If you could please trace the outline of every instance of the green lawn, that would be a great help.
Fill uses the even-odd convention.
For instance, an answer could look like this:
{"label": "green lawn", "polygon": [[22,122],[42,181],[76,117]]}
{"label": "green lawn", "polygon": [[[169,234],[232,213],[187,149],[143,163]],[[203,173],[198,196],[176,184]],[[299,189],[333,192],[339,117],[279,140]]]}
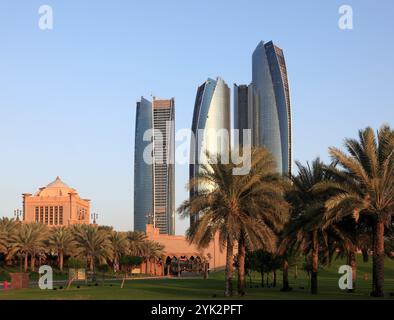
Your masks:
{"label": "green lawn", "polygon": [[[128,281],[123,289],[120,288],[120,282],[104,282],[98,281],[98,286],[82,284],[79,289],[75,284],[68,290],[60,289],[58,284],[55,290],[42,290],[35,288],[20,290],[12,290],[0,293],[0,299],[127,299],[223,299],[224,275],[222,271],[210,275],[209,280],[197,279],[185,279],[139,280]],[[341,261],[334,261],[331,267],[319,269],[319,294],[314,296],[309,294],[307,275],[303,271],[299,271],[298,279],[294,280],[294,270],[290,270],[290,279],[293,292],[280,293],[281,276],[278,272],[278,288],[261,288],[259,276],[256,274],[253,281],[253,288],[249,288],[249,280],[247,288],[247,295],[241,299],[370,299],[369,294],[371,287],[371,262],[364,264],[358,256],[357,293],[348,293],[341,291],[338,287],[338,266],[345,263]],[[394,299],[388,294],[394,291],[394,260],[386,260],[385,279],[385,285],[386,299]],[[364,281],[364,272],[368,272],[369,277],[368,281]]]}

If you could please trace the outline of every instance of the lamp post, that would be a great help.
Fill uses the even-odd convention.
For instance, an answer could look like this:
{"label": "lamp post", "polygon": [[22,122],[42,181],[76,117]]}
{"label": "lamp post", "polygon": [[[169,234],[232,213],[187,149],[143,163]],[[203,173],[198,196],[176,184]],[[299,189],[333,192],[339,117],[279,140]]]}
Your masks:
{"label": "lamp post", "polygon": [[16,219],[16,221],[20,221],[20,216],[21,218],[23,214],[22,210],[18,209],[15,209],[14,212],[14,216]]}
{"label": "lamp post", "polygon": [[147,224],[152,224],[155,228],[154,218],[154,214],[150,212],[150,214],[149,212],[146,216]]}
{"label": "lamp post", "polygon": [[96,222],[98,218],[98,214],[97,213],[93,213],[92,212],[91,217],[93,221],[93,225],[96,225]]}

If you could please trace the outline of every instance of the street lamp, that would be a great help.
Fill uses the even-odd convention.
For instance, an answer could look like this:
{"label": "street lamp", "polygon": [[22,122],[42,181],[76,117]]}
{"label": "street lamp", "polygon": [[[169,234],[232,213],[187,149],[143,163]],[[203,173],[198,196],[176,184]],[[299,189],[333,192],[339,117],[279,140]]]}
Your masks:
{"label": "street lamp", "polygon": [[20,216],[21,218],[23,214],[22,210],[18,209],[15,209],[14,212],[14,216],[16,219],[16,221],[20,221]]}
{"label": "street lamp", "polygon": [[97,213],[93,213],[92,212],[91,217],[93,221],[93,224],[96,225],[96,221],[98,218],[98,214]]}

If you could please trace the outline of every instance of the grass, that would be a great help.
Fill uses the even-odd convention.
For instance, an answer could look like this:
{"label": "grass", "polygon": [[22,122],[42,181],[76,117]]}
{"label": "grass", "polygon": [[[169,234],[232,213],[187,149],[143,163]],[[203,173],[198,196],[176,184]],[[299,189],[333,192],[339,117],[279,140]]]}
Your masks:
{"label": "grass", "polygon": [[[32,288],[20,290],[9,290],[5,292],[0,292],[0,300],[7,299],[65,299],[69,300],[78,299],[161,299],[199,299],[204,300],[223,299],[224,272],[211,273],[209,280],[180,278],[153,280],[133,280],[126,282],[124,288],[120,289],[120,281],[115,281],[102,283],[98,277],[98,286],[82,284],[78,289],[76,284],[69,289],[60,289],[58,284],[55,290],[41,290],[37,288]],[[338,283],[339,276],[338,271],[339,266],[346,263],[339,260],[333,262],[331,266],[319,269],[319,294],[312,296],[309,292],[309,284],[306,273],[300,270],[297,279],[294,279],[294,270],[290,270],[290,281],[294,291],[288,292],[280,292],[281,278],[282,273],[278,272],[278,286],[274,288],[261,288],[261,279],[257,274],[253,276],[252,288],[249,287],[249,279],[247,283],[247,294],[243,297],[234,297],[230,299],[273,299],[277,300],[298,299],[375,299],[368,296],[371,289],[371,262],[363,263],[361,257],[358,257],[357,289],[354,294],[339,290]],[[390,292],[394,292],[394,260],[386,260],[385,277],[385,287],[386,299],[394,300],[394,297],[390,296]],[[368,280],[364,280],[364,272],[368,272]],[[233,287],[236,288],[236,282]]]}

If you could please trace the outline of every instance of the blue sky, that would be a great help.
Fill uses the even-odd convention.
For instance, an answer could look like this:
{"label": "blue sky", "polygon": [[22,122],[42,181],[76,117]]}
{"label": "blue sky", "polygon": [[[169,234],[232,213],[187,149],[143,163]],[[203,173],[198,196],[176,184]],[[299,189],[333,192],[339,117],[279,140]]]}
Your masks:
{"label": "blue sky", "polygon": [[[390,0],[377,2],[365,0],[353,1],[262,1],[176,0],[116,1],[44,1],[0,0],[0,215],[11,216],[15,208],[21,208],[21,193],[34,191],[60,176],[83,196],[92,199],[92,211],[99,213],[99,222],[124,230],[132,229],[133,211],[133,150],[135,103],[141,96],[176,97],[176,125],[178,129],[190,127],[196,89],[206,78],[220,76],[232,87],[233,83],[249,83],[251,78],[251,55],[258,42],[272,40],[284,50],[288,70],[292,102],[294,158],[303,161],[310,160],[319,155],[326,160],[328,146],[341,146],[345,137],[355,137],[358,129],[368,125],[377,128],[383,123],[394,125],[394,68],[392,35],[394,30],[394,2]],[[52,5],[54,15],[54,29],[43,31],[38,28],[38,8],[44,4]],[[338,25],[338,9],[343,3],[353,6],[354,30],[339,30]],[[176,204],[188,197],[184,187],[187,180],[188,166],[176,166]],[[177,233],[183,233],[189,222],[177,219]]]}

